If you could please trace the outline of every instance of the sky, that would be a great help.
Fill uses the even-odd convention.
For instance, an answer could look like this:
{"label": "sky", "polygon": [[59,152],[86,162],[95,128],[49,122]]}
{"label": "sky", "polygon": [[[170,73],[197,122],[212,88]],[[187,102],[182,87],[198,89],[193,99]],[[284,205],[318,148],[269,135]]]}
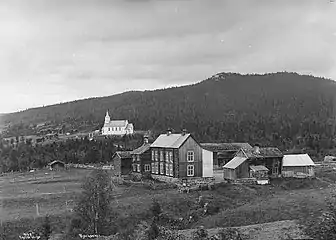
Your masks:
{"label": "sky", "polygon": [[336,3],[325,0],[152,0],[0,0],[0,113],[12,112],[29,108],[91,97],[106,96],[131,90],[140,90],[161,88],[198,82],[220,72],[257,73],[288,71],[336,79]]}

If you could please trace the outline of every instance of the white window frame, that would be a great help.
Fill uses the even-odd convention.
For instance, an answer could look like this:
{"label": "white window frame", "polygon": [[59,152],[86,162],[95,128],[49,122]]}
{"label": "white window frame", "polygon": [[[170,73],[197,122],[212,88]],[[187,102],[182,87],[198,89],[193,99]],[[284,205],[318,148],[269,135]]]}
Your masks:
{"label": "white window frame", "polygon": [[154,175],[155,171],[155,163],[153,162],[152,161],[151,166],[152,166],[151,173],[153,173]]}
{"label": "white window frame", "polygon": [[164,175],[164,163],[161,162],[160,165],[160,174],[163,175]]}
{"label": "white window frame", "polygon": [[159,161],[164,161],[164,154],[163,150],[160,150],[160,156]]}
{"label": "white window frame", "polygon": [[[193,165],[187,165],[187,176],[190,177],[194,176],[195,174],[195,166]],[[192,173],[193,174],[190,173],[191,171]]]}
{"label": "white window frame", "polygon": [[133,172],[136,172],[137,170],[137,165],[135,164],[133,164]]}
{"label": "white window frame", "polygon": [[155,150],[155,161],[158,161],[158,150]]}
{"label": "white window frame", "polygon": [[145,164],[144,167],[145,172],[150,172],[150,164]]}
{"label": "white window frame", "polygon": [[194,151],[187,151],[187,162],[194,162],[194,157],[195,159],[194,152]]}
{"label": "white window frame", "polygon": [[172,163],[173,161],[173,152],[171,151],[169,151],[169,162]]}
{"label": "white window frame", "polygon": [[173,164],[169,164],[169,172],[170,176],[173,176]]}
{"label": "white window frame", "polygon": [[166,168],[165,171],[166,169],[165,173],[167,173],[164,175],[169,176],[170,176],[170,174],[169,169],[170,171],[169,164],[167,163],[165,164]]}
{"label": "white window frame", "polygon": [[155,159],[155,157],[154,150],[151,151],[152,155],[152,161],[156,160]]}
{"label": "white window frame", "polygon": [[166,151],[165,156],[165,161],[168,162],[169,162],[169,153],[170,152]]}
{"label": "white window frame", "polygon": [[137,164],[137,172],[141,172],[141,169],[140,164]]}
{"label": "white window frame", "polygon": [[155,162],[155,174],[159,174],[159,168],[158,170],[159,167],[158,162]]}
{"label": "white window frame", "polygon": [[136,160],[139,161],[140,161],[140,155],[137,155]]}

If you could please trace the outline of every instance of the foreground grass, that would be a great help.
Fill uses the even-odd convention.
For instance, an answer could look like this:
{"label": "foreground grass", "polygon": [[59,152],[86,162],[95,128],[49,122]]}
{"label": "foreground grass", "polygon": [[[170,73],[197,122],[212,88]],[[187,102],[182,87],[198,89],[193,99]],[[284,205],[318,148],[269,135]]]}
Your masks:
{"label": "foreground grass", "polygon": [[[333,179],[328,178],[329,171],[328,174],[320,173],[319,177],[324,177],[324,179],[302,180],[297,179],[275,180],[269,186],[252,186],[220,184],[214,190],[181,194],[174,189],[152,190],[140,184],[124,185],[117,186],[115,196],[111,201],[115,214],[118,231],[127,235],[132,232],[139,222],[147,220],[151,217],[150,209],[153,197],[157,199],[161,205],[165,215],[172,219],[180,220],[178,224],[179,229],[190,229],[201,225],[207,228],[238,226],[257,224],[282,220],[304,219],[317,216],[326,208],[325,198],[334,186]],[[65,199],[76,199],[76,193],[50,195],[16,198],[6,202],[6,212],[31,208],[32,203],[38,201],[48,210],[41,214],[52,213],[51,220],[55,232],[61,233],[65,228],[72,213],[61,211]],[[25,231],[38,228],[42,220],[38,217],[33,218],[34,212],[27,211],[17,219],[8,217],[4,228],[6,239],[18,239],[18,235]],[[208,202],[215,210],[209,214],[204,213],[198,202],[199,196],[203,197],[204,201]],[[45,186],[56,186],[60,184],[64,184],[64,180],[54,181],[47,183],[39,184]],[[72,180],[68,184],[75,184]],[[30,186],[35,185],[31,181]]]}

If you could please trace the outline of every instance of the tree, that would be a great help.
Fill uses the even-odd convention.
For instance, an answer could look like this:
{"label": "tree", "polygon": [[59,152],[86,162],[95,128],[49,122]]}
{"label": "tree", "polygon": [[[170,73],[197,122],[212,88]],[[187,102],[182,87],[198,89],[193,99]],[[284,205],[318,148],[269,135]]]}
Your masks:
{"label": "tree", "polygon": [[81,229],[83,233],[90,234],[104,235],[113,233],[113,214],[112,209],[110,205],[110,200],[112,196],[113,191],[112,182],[109,176],[106,171],[102,170],[94,170],[92,174],[87,177],[82,185],[83,192],[79,202],[75,208],[75,215],[79,220],[81,224],[77,224]]}

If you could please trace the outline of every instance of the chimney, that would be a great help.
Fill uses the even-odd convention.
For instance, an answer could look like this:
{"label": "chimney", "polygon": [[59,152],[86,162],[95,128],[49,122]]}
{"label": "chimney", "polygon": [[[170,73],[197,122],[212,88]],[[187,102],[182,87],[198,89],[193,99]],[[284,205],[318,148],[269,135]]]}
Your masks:
{"label": "chimney", "polygon": [[187,133],[187,129],[183,129],[182,132],[182,136],[183,136]]}
{"label": "chimney", "polygon": [[260,148],[259,144],[255,144],[253,149],[254,153],[259,154],[260,154]]}
{"label": "chimney", "polygon": [[168,129],[167,130],[167,136],[171,135],[172,131],[172,129],[170,128]]}
{"label": "chimney", "polygon": [[144,141],[144,144],[148,144],[148,136],[146,134],[144,137],[143,143]]}

